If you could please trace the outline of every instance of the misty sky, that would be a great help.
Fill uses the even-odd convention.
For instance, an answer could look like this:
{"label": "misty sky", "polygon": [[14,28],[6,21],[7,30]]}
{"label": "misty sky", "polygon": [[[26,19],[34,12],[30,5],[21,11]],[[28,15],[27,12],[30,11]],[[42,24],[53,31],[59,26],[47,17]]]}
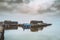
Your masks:
{"label": "misty sky", "polygon": [[[43,29],[44,30],[34,33],[33,33],[27,30],[27,31],[18,30],[16,31],[17,30],[13,31],[9,30],[11,31],[6,31],[5,34],[5,40],[18,40],[16,39],[21,40],[60,40],[60,35],[59,37],[60,33],[60,0],[0,0],[0,21],[9,20],[14,21],[18,21],[20,23],[30,23],[31,20],[41,20],[45,23],[51,23],[52,25]],[[33,35],[33,36],[32,37],[32,35]]]}
{"label": "misty sky", "polygon": [[12,11],[22,13],[37,13],[49,11],[53,11],[53,12],[57,10],[60,10],[59,6],[60,8],[60,5],[59,0],[0,0],[0,10],[2,10],[7,11],[5,10],[9,11],[7,10]]}
{"label": "misty sky", "polygon": [[42,14],[49,13],[49,15],[53,15],[58,16],[60,15],[60,0],[0,0],[0,16],[5,15],[7,11],[8,12],[10,12],[6,15],[13,13],[19,13],[28,14],[26,13],[30,14],[32,13],[33,14]]}
{"label": "misty sky", "polygon": [[[43,22],[45,22],[45,23],[51,23],[53,25],[44,29],[43,31],[40,31],[40,32],[36,32],[36,34],[34,33],[33,34],[30,34],[30,32],[25,31],[24,32],[22,30],[18,30],[17,32],[15,32],[15,34],[14,34],[14,31],[8,31],[5,33],[6,36],[5,36],[6,37],[5,40],[17,40],[18,39],[18,40],[21,40],[22,39],[23,40],[27,39],[27,40],[41,40],[42,39],[42,40],[60,40],[60,36],[59,36],[60,35],[60,0],[0,0],[0,21],[4,21],[4,20],[12,20],[12,21],[17,21],[21,23],[30,23],[31,20],[42,20]],[[32,35],[34,35],[33,37]],[[9,38],[7,39],[7,38]],[[41,35],[42,34],[42,35]],[[29,36],[29,37],[28,37]],[[28,38],[28,39],[27,38]]]}
{"label": "misty sky", "polygon": [[[21,0],[17,0],[17,2],[16,2],[16,0],[12,1],[10,0],[10,1],[8,1],[7,0],[3,2],[4,1],[0,2],[0,20],[17,20],[22,22],[24,21],[24,22],[30,21],[30,20],[45,20],[46,21],[48,19],[49,21],[54,18],[56,21],[57,19],[60,20],[59,17],[60,17],[60,7],[59,6],[60,6],[59,2],[60,3],[59,0],[42,0],[42,1],[41,0],[29,0],[29,1],[23,0],[22,2]],[[35,4],[37,4],[35,5]],[[0,0],[1,1],[1,0]],[[14,2],[15,1],[15,2]],[[20,2],[19,1],[20,1]],[[18,2],[18,3],[17,2]],[[41,7],[42,6],[42,7]],[[19,19],[20,18],[20,19]],[[56,19],[55,18],[56,18]]]}

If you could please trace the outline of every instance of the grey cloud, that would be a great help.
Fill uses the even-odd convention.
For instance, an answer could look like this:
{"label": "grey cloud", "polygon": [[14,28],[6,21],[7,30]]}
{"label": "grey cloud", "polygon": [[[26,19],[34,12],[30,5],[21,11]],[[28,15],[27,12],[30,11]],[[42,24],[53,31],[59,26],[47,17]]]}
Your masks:
{"label": "grey cloud", "polygon": [[[5,10],[6,11],[7,10],[7,11],[10,11],[16,9],[19,4],[20,6],[19,8],[21,8],[21,6],[20,3],[22,3],[23,2],[23,0],[16,0],[16,1],[13,1],[14,0],[8,1],[8,0],[6,1],[5,0],[0,0],[0,2],[6,2],[6,4],[5,4],[6,6],[3,6],[3,3],[2,4],[0,4],[0,12],[1,10]],[[57,0],[54,5],[52,6],[51,9],[43,10],[42,12],[41,10],[38,10],[39,13],[44,13],[44,12],[55,12],[56,10],[54,8],[57,8],[57,10],[60,10],[60,4],[59,4],[60,2],[59,2],[60,0]],[[29,3],[30,2],[30,0],[26,0],[24,1],[25,3]],[[28,10],[28,9],[25,9]],[[23,10],[25,10],[23,9]],[[7,4],[7,5],[6,4]],[[2,6],[1,5],[2,5]],[[52,8],[53,7],[53,8]],[[20,11],[19,12],[20,12]]]}
{"label": "grey cloud", "polygon": [[20,3],[24,1],[21,0],[0,0],[0,2],[4,2],[15,3]]}
{"label": "grey cloud", "polygon": [[4,2],[4,0],[0,0],[0,2]]}
{"label": "grey cloud", "polygon": [[[48,9],[43,11],[38,11],[40,12],[44,12],[42,13],[46,12],[59,12],[60,10],[60,0],[56,0],[52,6]],[[58,14],[59,14],[60,13],[58,13]]]}
{"label": "grey cloud", "polygon": [[17,5],[18,4],[24,2],[21,0],[14,0],[16,1],[12,0],[0,0],[0,11],[12,11]]}
{"label": "grey cloud", "polygon": [[31,1],[29,0],[25,0],[22,2],[28,3]]}
{"label": "grey cloud", "polygon": [[56,0],[54,5],[53,6],[59,10],[60,10],[60,0]]}

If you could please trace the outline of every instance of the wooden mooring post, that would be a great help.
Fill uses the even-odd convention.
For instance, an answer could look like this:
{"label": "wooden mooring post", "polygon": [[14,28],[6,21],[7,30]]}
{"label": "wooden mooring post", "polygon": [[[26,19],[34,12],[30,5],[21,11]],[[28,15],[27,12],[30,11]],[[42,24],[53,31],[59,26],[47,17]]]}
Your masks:
{"label": "wooden mooring post", "polygon": [[4,40],[4,27],[0,26],[0,40]]}

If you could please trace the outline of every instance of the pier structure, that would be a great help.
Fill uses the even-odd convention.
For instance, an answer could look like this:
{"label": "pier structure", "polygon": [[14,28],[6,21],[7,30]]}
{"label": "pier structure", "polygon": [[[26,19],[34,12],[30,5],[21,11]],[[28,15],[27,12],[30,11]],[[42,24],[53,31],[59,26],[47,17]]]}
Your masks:
{"label": "pier structure", "polygon": [[30,24],[18,24],[18,22],[14,21],[3,21],[5,22],[0,22],[0,40],[4,40],[4,31],[7,30],[18,29],[18,27],[22,27],[24,29],[22,30],[29,29],[31,30],[29,31],[36,32],[39,30],[43,30],[44,27],[49,26],[52,24],[43,23],[43,21],[31,21]]}

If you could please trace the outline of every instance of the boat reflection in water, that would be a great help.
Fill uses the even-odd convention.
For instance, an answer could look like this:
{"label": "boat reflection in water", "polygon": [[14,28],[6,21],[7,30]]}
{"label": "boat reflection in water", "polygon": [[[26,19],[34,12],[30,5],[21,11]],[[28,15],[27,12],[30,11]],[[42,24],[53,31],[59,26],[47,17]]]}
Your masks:
{"label": "boat reflection in water", "polygon": [[29,21],[31,22],[29,23],[18,24],[18,22],[14,21],[5,21],[1,23],[2,22],[0,22],[2,26],[2,28],[3,26],[5,30],[18,29],[18,27],[22,27],[24,29],[22,30],[29,29],[33,32],[35,32],[39,30],[43,30],[43,28],[51,25],[52,24],[43,23],[43,21],[39,21],[31,20],[33,21]]}
{"label": "boat reflection in water", "polygon": [[32,20],[30,23],[30,24],[25,23],[27,24],[23,24],[23,28],[22,26],[23,30],[28,29],[30,29],[30,31],[35,32],[40,31],[38,30],[43,30],[43,28],[49,26],[53,24],[42,23],[44,22],[42,21],[38,21]]}

